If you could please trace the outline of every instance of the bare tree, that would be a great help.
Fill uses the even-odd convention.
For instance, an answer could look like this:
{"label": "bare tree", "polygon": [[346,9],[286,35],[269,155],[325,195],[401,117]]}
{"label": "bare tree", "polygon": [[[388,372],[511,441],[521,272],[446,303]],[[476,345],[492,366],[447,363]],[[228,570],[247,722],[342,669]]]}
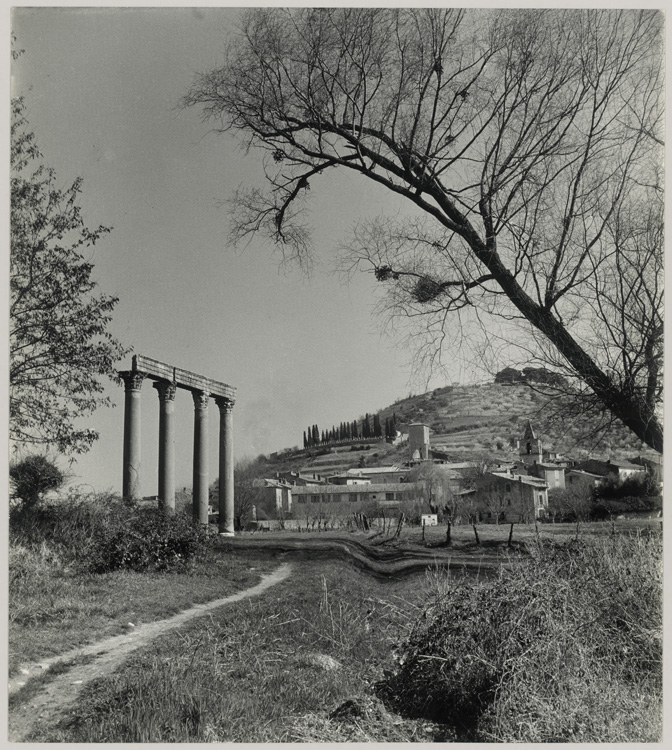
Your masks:
{"label": "bare tree", "polygon": [[347,169],[407,200],[412,213],[406,221],[374,220],[358,226],[348,247],[351,267],[367,268],[390,287],[384,303],[389,314],[418,324],[429,342],[424,358],[433,363],[447,340],[455,347],[463,330],[482,342],[515,344],[526,359],[559,364],[583,386],[602,410],[614,415],[647,444],[662,452],[663,434],[659,417],[662,344],[662,225],[661,172],[662,127],[661,12],[646,10],[513,10],[304,8],[251,10],[243,15],[241,32],[229,49],[224,66],[198,77],[183,103],[200,106],[217,128],[241,133],[247,145],[265,149],[268,190],[239,191],[233,225],[235,240],[260,232],[272,238],[288,257],[307,263],[311,239],[302,215],[311,186],[334,169]]}
{"label": "bare tree", "polygon": [[[255,484],[255,480],[264,476],[266,463],[258,458],[245,457],[237,461],[234,467],[234,527],[239,530],[244,528],[246,522],[252,518],[252,506],[258,507],[264,502],[263,488]],[[211,487],[211,493],[217,496],[219,485],[219,478],[216,478]]]}

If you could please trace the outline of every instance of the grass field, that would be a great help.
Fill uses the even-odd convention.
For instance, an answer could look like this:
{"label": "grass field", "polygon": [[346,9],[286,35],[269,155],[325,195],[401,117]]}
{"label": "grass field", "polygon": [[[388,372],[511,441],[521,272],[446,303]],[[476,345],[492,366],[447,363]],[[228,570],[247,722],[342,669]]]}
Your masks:
{"label": "grass field", "polygon": [[[524,649],[512,652],[515,680],[511,681],[506,667],[486,731],[490,741],[525,741],[525,737],[563,737],[563,741],[656,741],[660,711],[657,603],[659,576],[660,520],[607,523],[516,525],[513,539],[530,551],[530,571],[483,581],[470,578],[450,591],[460,575],[432,572],[392,581],[378,580],[342,562],[294,560],[290,578],[256,598],[229,605],[157,639],[151,648],[139,651],[113,675],[89,684],[68,719],[29,740],[64,742],[369,742],[456,741],[461,738],[449,719],[388,701],[377,685],[408,684],[403,672],[414,633],[423,633],[444,610],[453,628],[453,601],[474,608],[464,623],[476,633],[509,633],[502,611],[515,620],[516,643],[540,643],[578,645],[574,660],[547,666],[561,683],[538,680],[551,651],[537,648],[529,670]],[[22,559],[20,548],[10,553],[10,656],[13,664],[64,651],[80,643],[120,632],[128,621],[144,622],[256,583],[261,572],[277,567],[278,559],[263,559],[260,552],[228,554],[214,549],[187,574],[143,573],[77,574],[51,560]],[[453,527],[453,548],[462,553],[504,555],[509,526],[479,525],[480,547],[476,545],[472,528],[466,525]],[[406,527],[396,545],[408,549],[443,544],[446,527],[428,528]],[[576,558],[581,567],[567,578],[555,571],[555,549],[573,549],[577,533],[589,556]],[[649,673],[628,670],[630,647],[620,620],[648,645]],[[469,664],[469,651],[488,659],[488,638],[466,630],[462,647]],[[591,620],[594,605],[601,629],[578,622],[583,613]],[[600,665],[599,680],[588,679],[592,663]],[[566,602],[556,616],[557,590]],[[496,644],[494,652],[505,667],[509,663]],[[542,566],[538,550],[551,557]],[[338,533],[309,534],[323,539]],[[438,654],[446,663],[456,655]],[[553,690],[537,700],[547,685]],[[524,713],[526,725],[515,722]],[[279,532],[256,536],[274,538]]]}
{"label": "grass field", "polygon": [[65,652],[80,645],[123,632],[131,621],[134,625],[162,618],[196,604],[227,595],[258,582],[260,574],[274,567],[273,561],[252,558],[240,559],[219,551],[212,551],[206,561],[195,563],[188,574],[120,571],[103,574],[88,574],[62,564],[46,544],[37,549],[15,544],[10,546],[9,615],[8,639],[9,643],[9,675],[13,675],[20,664]]}
{"label": "grass field", "polygon": [[[214,742],[321,741],[425,741],[432,738],[430,723],[393,716],[370,692],[371,683],[383,677],[383,670],[394,665],[392,649],[414,620],[422,600],[422,577],[398,582],[382,583],[337,562],[297,563],[294,576],[257,599],[238,603],[158,640],[153,647],[130,661],[110,679],[92,684],[70,720],[45,735],[32,737],[31,741],[82,742]],[[340,706],[343,715],[329,718]]]}

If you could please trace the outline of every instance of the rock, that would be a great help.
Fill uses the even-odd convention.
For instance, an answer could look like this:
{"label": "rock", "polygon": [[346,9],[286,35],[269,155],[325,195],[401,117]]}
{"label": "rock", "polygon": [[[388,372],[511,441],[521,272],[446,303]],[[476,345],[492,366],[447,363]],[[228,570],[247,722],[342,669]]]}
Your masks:
{"label": "rock", "polygon": [[334,671],[340,669],[342,665],[335,659],[327,654],[313,653],[308,653],[300,656],[300,662],[314,666],[316,666],[326,671]]}

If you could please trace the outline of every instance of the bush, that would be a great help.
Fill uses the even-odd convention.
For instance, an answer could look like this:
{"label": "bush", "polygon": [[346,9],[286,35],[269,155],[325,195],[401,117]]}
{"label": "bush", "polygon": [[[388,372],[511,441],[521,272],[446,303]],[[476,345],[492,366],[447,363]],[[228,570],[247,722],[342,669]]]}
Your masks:
{"label": "bush", "polygon": [[18,462],[10,464],[9,475],[13,486],[12,497],[21,501],[23,508],[32,508],[37,506],[42,500],[45,493],[59,488],[63,485],[65,478],[60,469],[51,461],[44,456],[38,455],[32,455]]}
{"label": "bush", "polygon": [[163,570],[185,567],[189,561],[204,552],[207,541],[207,529],[197,523],[187,514],[166,515],[161,510],[130,509],[125,513],[108,518],[95,530],[94,543],[89,556],[89,565],[93,572],[107,572],[119,569],[141,571],[150,569]]}
{"label": "bush", "polygon": [[205,528],[193,522],[190,515],[181,512],[169,517],[158,510],[138,508],[110,493],[80,495],[74,493],[66,499],[26,510],[17,511],[10,515],[10,543],[27,549],[37,551],[43,558],[47,552],[64,565],[74,564],[96,572],[105,572],[123,568],[133,570],[183,568],[206,548],[207,534]]}
{"label": "bush", "polygon": [[660,487],[653,477],[647,473],[643,473],[640,475],[634,475],[621,480],[614,477],[609,477],[605,479],[595,488],[594,493],[595,499],[604,500],[618,500],[626,498],[645,498],[658,496],[660,493]]}
{"label": "bush", "polygon": [[538,546],[532,560],[502,571],[492,580],[478,582],[468,578],[435,578],[431,599],[403,648],[398,671],[378,685],[379,695],[397,710],[409,716],[429,718],[452,726],[462,739],[484,742],[631,742],[660,741],[660,700],[662,688],[662,544],[658,537],[615,537],[570,543],[562,547]]}

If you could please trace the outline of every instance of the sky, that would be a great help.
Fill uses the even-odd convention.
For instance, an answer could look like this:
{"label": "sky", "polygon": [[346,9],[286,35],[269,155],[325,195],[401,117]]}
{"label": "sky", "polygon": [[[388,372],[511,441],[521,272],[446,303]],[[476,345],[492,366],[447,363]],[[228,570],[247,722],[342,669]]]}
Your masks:
{"label": "sky", "polygon": [[[325,428],[379,409],[421,387],[411,379],[410,353],[383,331],[373,312],[377,291],[372,275],[360,273],[347,282],[333,270],[336,250],[357,220],[372,215],[400,213],[404,207],[360,178],[346,176],[311,182],[311,219],[317,264],[310,278],[297,269],[282,268],[272,246],[255,238],[244,248],[233,248],[228,240],[228,200],[239,186],[260,183],[263,176],[260,153],[246,153],[232,136],[213,133],[197,109],[183,110],[178,104],[197,74],[217,66],[240,11],[226,8],[14,8],[11,21],[17,48],[25,51],[12,66],[12,95],[24,95],[28,120],[45,160],[63,186],[83,177],[82,210],[86,226],[110,225],[114,230],[90,250],[100,291],[119,297],[110,331],[134,351],[237,387],[234,421],[235,457],[254,456],[301,444],[304,429],[313,422]],[[106,391],[117,408],[100,409],[85,422],[101,434],[93,449],[69,468],[72,484],[119,491],[122,471],[123,388],[110,383]],[[146,380],[142,393],[142,494],[156,493],[158,453],[158,397]],[[191,486],[193,407],[189,392],[177,390],[176,486]],[[216,478],[219,413],[213,401],[209,410],[210,474]],[[481,375],[455,361],[450,368],[451,382],[465,382]],[[445,373],[429,380],[428,388],[446,384]],[[118,369],[130,368],[130,354]]]}

